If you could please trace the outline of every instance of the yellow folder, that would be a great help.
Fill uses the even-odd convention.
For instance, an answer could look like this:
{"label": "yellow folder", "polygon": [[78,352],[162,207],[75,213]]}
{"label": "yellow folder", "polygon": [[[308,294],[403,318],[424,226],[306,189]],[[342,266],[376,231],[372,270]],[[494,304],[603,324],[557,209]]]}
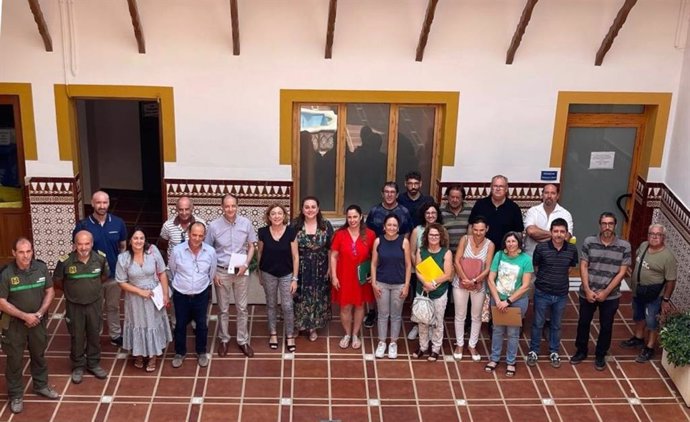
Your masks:
{"label": "yellow folder", "polygon": [[422,276],[423,280],[430,282],[442,276],[444,273],[443,269],[441,269],[432,257],[428,257],[416,265],[417,274]]}

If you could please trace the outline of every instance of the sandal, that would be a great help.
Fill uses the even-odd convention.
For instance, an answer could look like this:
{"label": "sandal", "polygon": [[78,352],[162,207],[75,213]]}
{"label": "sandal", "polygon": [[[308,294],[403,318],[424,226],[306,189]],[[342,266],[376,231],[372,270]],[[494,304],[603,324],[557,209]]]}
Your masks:
{"label": "sandal", "polygon": [[435,362],[437,361],[439,357],[439,353],[435,352],[431,352],[428,358],[426,359],[430,362]]}
{"label": "sandal", "polygon": [[311,329],[309,333],[309,340],[312,342],[316,341],[318,337],[318,334],[316,330],[315,329]]}
{"label": "sandal", "polygon": [[361,346],[361,342],[357,335],[353,335],[352,338],[352,348],[355,349],[359,349]]}
{"label": "sandal", "polygon": [[508,365],[507,364],[505,376],[510,378],[514,377],[516,372],[516,368],[514,364],[512,365]]}
{"label": "sandal", "polygon": [[485,372],[492,373],[497,368],[498,364],[498,362],[491,361],[485,365]]}
{"label": "sandal", "polygon": [[274,350],[278,349],[278,345],[277,334],[271,334],[269,340],[269,348],[273,350]]}
{"label": "sandal", "polygon": [[423,350],[419,347],[413,352],[412,357],[416,359],[420,359],[424,358],[425,354],[426,354],[426,350]]}
{"label": "sandal", "polygon": [[149,358],[145,368],[145,371],[149,373],[156,371],[156,357],[154,356]]}
{"label": "sandal", "polygon": [[294,337],[286,337],[285,341],[286,343],[286,350],[290,353],[294,353],[296,349],[295,341]]}
{"label": "sandal", "polygon": [[134,367],[139,369],[143,369],[144,367],[144,361],[143,356],[136,356],[134,360]]}
{"label": "sandal", "polygon": [[344,335],[339,343],[339,347],[343,349],[349,348],[351,336],[349,335],[345,335],[345,337]]}
{"label": "sandal", "polygon": [[470,347],[469,348],[470,354],[473,361],[477,362],[481,360],[481,355],[477,352],[476,348]]}

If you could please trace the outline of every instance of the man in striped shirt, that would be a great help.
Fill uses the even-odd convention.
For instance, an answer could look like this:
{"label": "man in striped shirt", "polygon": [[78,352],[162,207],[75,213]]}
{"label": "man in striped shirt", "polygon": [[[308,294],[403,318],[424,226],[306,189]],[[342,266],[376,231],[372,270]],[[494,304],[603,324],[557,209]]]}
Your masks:
{"label": "man in striped shirt", "polygon": [[555,368],[560,367],[560,358],[559,354],[560,342],[560,322],[567,302],[569,287],[569,269],[576,266],[578,262],[578,255],[577,248],[565,240],[568,234],[568,222],[562,218],[556,218],[550,225],[551,240],[537,245],[533,255],[533,264],[536,274],[534,301],[534,310],[535,314],[530,345],[530,351],[527,357],[527,364],[534,367],[537,363],[542,330],[544,325],[546,312],[551,311],[551,322],[549,330],[549,357],[551,365]]}
{"label": "man in striped shirt", "polygon": [[571,364],[578,364],[587,358],[589,334],[594,312],[599,309],[600,332],[597,341],[595,353],[595,369],[601,371],[605,370],[606,362],[605,357],[610,347],[614,317],[619,305],[620,295],[619,287],[626,272],[631,263],[631,245],[626,241],[618,238],[615,234],[616,218],[612,212],[604,212],[599,219],[600,232],[598,236],[590,236],[586,238],[582,246],[582,255],[580,263],[580,268],[582,283],[579,293],[579,300],[580,308],[576,340],[576,346],[577,352],[571,358]]}

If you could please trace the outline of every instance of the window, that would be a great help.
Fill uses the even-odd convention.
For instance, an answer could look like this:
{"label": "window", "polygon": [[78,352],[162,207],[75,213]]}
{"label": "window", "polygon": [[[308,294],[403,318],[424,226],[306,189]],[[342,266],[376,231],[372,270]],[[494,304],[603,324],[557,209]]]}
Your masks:
{"label": "window", "polygon": [[293,111],[294,120],[299,122],[294,141],[299,147],[294,149],[293,165],[296,169],[296,199],[311,195],[319,198],[322,211],[331,215],[341,215],[347,206],[354,203],[360,205],[365,212],[381,200],[381,187],[387,180],[396,180],[403,191],[406,172],[417,170],[422,174],[424,193],[435,192],[435,184],[440,175],[440,162],[435,161],[440,143],[442,105],[432,104],[362,103],[353,102],[337,103],[302,103],[296,102]]}
{"label": "window", "polygon": [[17,137],[16,118],[15,110],[19,104],[11,97],[0,97],[0,208],[21,208],[23,204],[22,194],[23,176],[20,164],[20,153],[18,149]]}

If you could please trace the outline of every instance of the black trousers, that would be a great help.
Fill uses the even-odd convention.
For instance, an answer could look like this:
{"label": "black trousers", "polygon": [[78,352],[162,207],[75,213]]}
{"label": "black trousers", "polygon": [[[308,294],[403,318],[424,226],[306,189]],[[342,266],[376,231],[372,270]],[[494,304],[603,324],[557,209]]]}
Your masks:
{"label": "black trousers", "polygon": [[577,351],[588,355],[588,343],[591,323],[595,312],[598,308],[599,312],[600,333],[597,340],[595,353],[596,357],[604,357],[610,348],[612,336],[614,318],[619,305],[619,298],[591,303],[581,297],[579,299],[580,307],[576,341],[575,343]]}

